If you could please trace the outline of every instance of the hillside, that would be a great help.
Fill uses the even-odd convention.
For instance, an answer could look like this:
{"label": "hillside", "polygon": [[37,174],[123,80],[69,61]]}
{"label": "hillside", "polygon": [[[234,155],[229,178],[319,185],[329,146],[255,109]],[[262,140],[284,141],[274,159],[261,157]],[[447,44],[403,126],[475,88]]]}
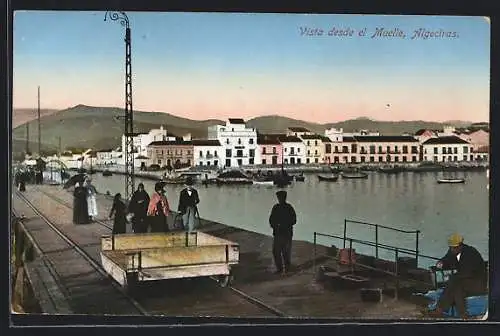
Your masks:
{"label": "hillside", "polygon": [[[123,132],[123,109],[110,107],[94,107],[82,105],[78,105],[71,108],[53,113],[49,109],[41,119],[42,143],[51,148],[58,148],[60,136],[62,148],[70,147],[104,149],[112,148],[120,146]],[[270,133],[285,132],[288,127],[305,127],[314,132],[323,134],[325,129],[332,127],[343,128],[345,132],[350,132],[365,129],[389,135],[407,132],[414,132],[421,128],[442,129],[446,124],[461,127],[471,123],[463,121],[455,121],[448,123],[444,123],[420,121],[379,121],[366,118],[360,118],[334,123],[322,124],[297,120],[275,115],[254,118],[246,121],[248,125],[256,128],[262,133]],[[170,133],[180,136],[189,133],[195,138],[202,138],[207,136],[207,126],[225,123],[214,119],[202,121],[192,120],[160,112],[154,112],[134,111],[134,132],[146,132],[153,128],[157,128],[163,125]],[[20,125],[13,129],[14,151],[23,151],[25,147],[26,129],[25,125]],[[38,138],[37,120],[30,120],[30,140],[36,142]],[[34,144],[32,150],[36,149],[38,145]]]}
{"label": "hillside", "polygon": [[[17,108],[12,110],[12,127],[14,128],[27,122],[37,119],[37,108]],[[57,112],[57,109],[41,109],[40,114],[41,118],[52,114]]]}
{"label": "hillside", "polygon": [[[63,110],[41,118],[41,124],[42,142],[49,145],[58,146],[60,136],[62,147],[95,147],[97,150],[119,146],[123,132],[123,121],[120,117],[124,115],[123,108],[94,107],[79,105],[68,109]],[[195,121],[171,115],[167,113],[134,111],[134,132],[146,132],[150,129],[163,125],[171,133],[181,136],[187,133],[191,133],[193,137],[205,137],[207,133],[207,127],[222,122],[217,120]],[[26,129],[24,124],[13,129],[13,140],[26,140]],[[38,129],[36,120],[29,121],[30,140],[38,140]]]}
{"label": "hillside", "polygon": [[406,132],[413,133],[422,128],[437,129],[441,129],[446,125],[450,125],[458,127],[462,127],[470,124],[470,122],[460,121],[456,121],[444,123],[420,121],[378,121],[363,117],[335,123],[321,124],[314,123],[297,120],[279,116],[265,116],[248,120],[247,124],[258,129],[263,133],[268,133],[283,132],[289,127],[304,127],[314,132],[323,134],[326,129],[331,128],[343,128],[344,132],[352,132],[365,129],[372,131],[377,131],[385,135],[399,135]]}

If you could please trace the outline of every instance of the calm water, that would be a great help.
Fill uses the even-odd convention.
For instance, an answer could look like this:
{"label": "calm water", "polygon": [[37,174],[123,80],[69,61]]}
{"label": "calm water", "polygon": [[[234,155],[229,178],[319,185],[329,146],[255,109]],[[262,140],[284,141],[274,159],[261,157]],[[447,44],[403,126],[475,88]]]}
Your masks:
{"label": "calm water", "polygon": [[[456,177],[466,177],[466,184],[437,184],[436,180],[444,176],[441,172],[419,173],[408,172],[395,175],[372,172],[367,180],[346,180],[340,179],[336,182],[319,182],[315,175],[306,175],[306,182],[297,182],[288,187],[288,201],[295,207],[298,217],[298,222],[295,228],[295,239],[313,241],[313,231],[342,236],[344,219],[349,219],[380,224],[405,230],[421,230],[420,241],[420,250],[423,254],[440,257],[446,252],[447,236],[455,232],[462,233],[466,242],[476,247],[487,260],[488,254],[489,198],[485,172],[457,173]],[[198,187],[200,198],[199,211],[201,217],[265,234],[271,234],[268,222],[269,211],[275,202],[276,187],[266,186],[205,186]],[[414,249],[415,245],[415,234],[405,234],[379,229],[379,243]],[[124,176],[103,177],[98,173],[92,176],[96,187],[101,193],[108,190],[112,193],[123,192],[124,186]],[[348,227],[348,236],[359,239],[371,240],[375,238],[374,228],[351,223]],[[177,209],[179,192],[184,186],[167,184],[166,189],[168,198],[172,208]],[[375,248],[354,244],[357,251],[364,253],[373,253]],[[340,240],[322,238],[317,241],[324,244],[340,246]],[[140,181],[144,183],[148,192],[153,190],[154,182],[136,178],[136,184]],[[394,252],[379,250],[379,257],[394,258]],[[421,260],[421,265],[428,265],[431,261]]]}

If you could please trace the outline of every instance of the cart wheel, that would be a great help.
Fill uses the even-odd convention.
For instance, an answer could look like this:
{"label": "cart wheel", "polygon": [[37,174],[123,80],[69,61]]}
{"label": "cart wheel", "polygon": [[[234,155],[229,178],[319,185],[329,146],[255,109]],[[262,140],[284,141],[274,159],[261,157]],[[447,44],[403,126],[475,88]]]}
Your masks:
{"label": "cart wheel", "polygon": [[233,279],[232,275],[225,275],[220,277],[219,283],[221,287],[227,287],[231,285]]}

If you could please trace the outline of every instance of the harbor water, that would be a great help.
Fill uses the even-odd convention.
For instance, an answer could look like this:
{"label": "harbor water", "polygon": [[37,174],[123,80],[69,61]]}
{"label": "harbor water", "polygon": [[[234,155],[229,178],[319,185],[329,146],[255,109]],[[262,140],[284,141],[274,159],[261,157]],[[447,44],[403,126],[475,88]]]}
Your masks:
{"label": "harbor water", "polygon": [[[486,260],[488,259],[489,199],[488,181],[485,172],[458,172],[452,177],[465,178],[465,184],[438,184],[436,180],[447,176],[441,172],[387,174],[370,171],[368,179],[350,180],[341,178],[336,182],[321,182],[315,174],[306,174],[305,182],[295,182],[286,188],[289,202],[295,207],[298,219],[294,233],[294,239],[312,241],[314,232],[342,236],[344,232],[344,219],[374,223],[405,230],[420,230],[419,250],[422,254],[438,257],[443,256],[447,249],[447,237],[455,231],[463,235],[465,242],[477,248]],[[275,193],[278,188],[273,186],[244,185],[240,186],[198,186],[200,200],[199,209],[200,217],[232,226],[271,235],[268,219],[271,208],[276,201]],[[378,241],[383,244],[415,250],[415,234],[407,234],[379,228]],[[122,174],[104,178],[100,172],[91,176],[99,192],[124,193],[125,178]],[[375,228],[350,222],[347,227],[347,236],[358,239],[375,241]],[[165,189],[171,208],[177,211],[178,199],[182,185],[167,185]],[[317,240],[319,244],[342,246],[342,240],[321,237]],[[375,248],[354,243],[353,247],[359,253],[375,254]],[[142,181],[150,194],[154,189],[154,181],[136,178],[136,185]],[[379,248],[379,257],[394,260],[394,252]],[[418,262],[422,266],[428,266],[436,262],[421,257]]]}

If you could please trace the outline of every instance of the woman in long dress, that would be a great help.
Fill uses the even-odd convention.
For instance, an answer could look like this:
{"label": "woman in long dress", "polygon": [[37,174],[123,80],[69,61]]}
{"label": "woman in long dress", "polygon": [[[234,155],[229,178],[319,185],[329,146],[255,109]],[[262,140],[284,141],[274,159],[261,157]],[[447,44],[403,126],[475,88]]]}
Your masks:
{"label": "woman in long dress", "polygon": [[73,222],[76,224],[87,224],[89,221],[88,217],[87,194],[86,190],[78,181],[75,185],[74,195],[73,212]]}
{"label": "woman in long dress", "polygon": [[165,232],[169,231],[167,219],[170,213],[170,208],[161,182],[157,182],[155,185],[155,192],[151,196],[147,212],[147,219],[148,223],[151,227],[151,232]]}
{"label": "woman in long dress", "polygon": [[98,214],[96,197],[97,193],[96,189],[92,184],[90,179],[85,180],[85,185],[87,193],[88,212],[89,220],[92,221],[96,218]]}
{"label": "woman in long dress", "polygon": [[113,235],[118,234],[122,234],[126,233],[126,207],[124,203],[121,199],[121,194],[117,193],[114,198],[112,207],[109,216],[110,220],[114,216],[114,222],[112,232]]}

